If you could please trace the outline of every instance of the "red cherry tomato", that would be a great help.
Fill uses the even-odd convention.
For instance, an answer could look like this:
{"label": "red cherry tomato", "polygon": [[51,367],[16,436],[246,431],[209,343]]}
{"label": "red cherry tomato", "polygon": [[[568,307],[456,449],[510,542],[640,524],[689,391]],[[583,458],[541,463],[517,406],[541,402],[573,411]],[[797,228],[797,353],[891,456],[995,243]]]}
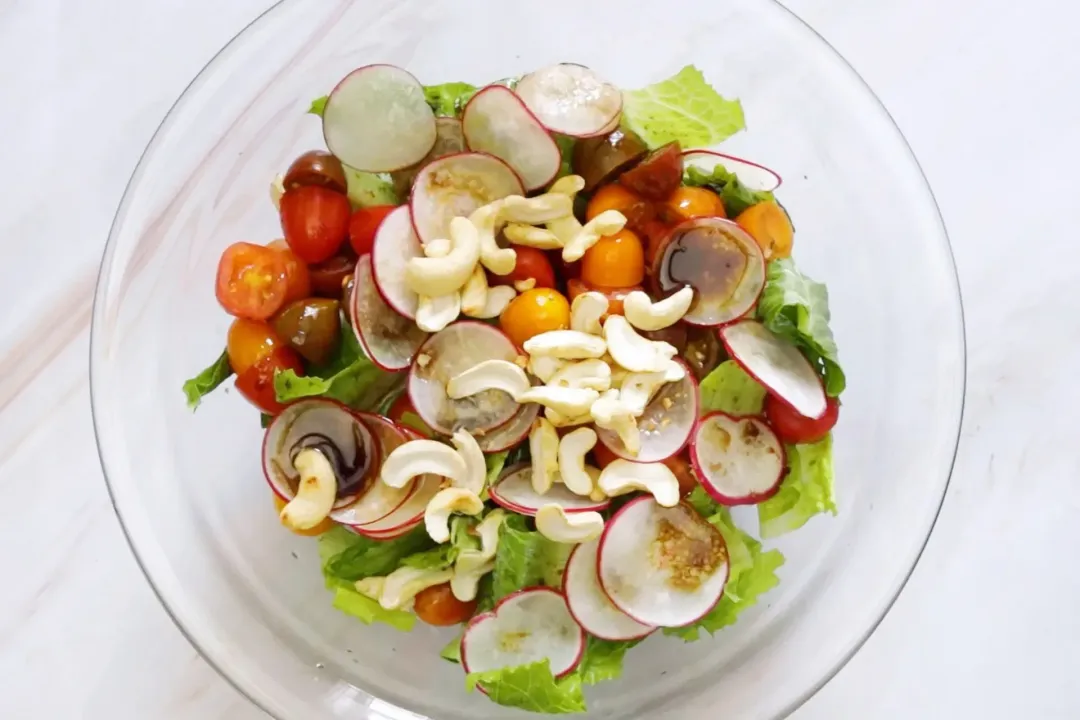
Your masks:
{"label": "red cherry tomato", "polygon": [[286,267],[286,278],[288,286],[286,293],[285,304],[310,297],[312,292],[312,281],[307,265],[294,253],[290,250],[287,244],[282,238],[269,243],[268,247],[275,249],[282,253],[285,259]]}
{"label": "red cherry tomato", "polygon": [[357,255],[361,256],[371,252],[377,230],[387,215],[397,207],[388,204],[357,209],[352,215],[349,221],[348,232],[350,244]]}
{"label": "red cherry tomato", "polygon": [[425,589],[416,595],[414,609],[417,616],[425,623],[436,626],[448,626],[461,623],[471,618],[478,604],[476,600],[468,602],[459,601],[454,595],[448,582]]}
{"label": "red cherry tomato", "polygon": [[304,374],[303,366],[299,356],[293,349],[287,346],[279,346],[250,366],[236,378],[235,387],[244,397],[263,412],[273,415],[280,413],[286,407],[276,400],[273,382],[275,374],[286,369],[291,369],[299,375]]}
{"label": "red cherry tomato", "polygon": [[323,262],[311,265],[309,269],[313,294],[317,296],[336,299],[341,297],[343,291],[344,283],[353,276],[357,259],[350,252],[338,254]]}
{"label": "red cherry tomato", "polygon": [[346,238],[351,211],[347,197],[339,192],[315,185],[306,185],[287,190],[282,197],[280,207],[281,222],[286,242],[296,255],[309,264],[319,263],[333,256],[338,250]]}
{"label": "red cherry tomato", "polygon": [[216,287],[216,297],[227,312],[235,316],[258,320],[264,320],[276,313],[284,303],[288,292],[287,265],[286,258],[278,251],[267,247],[241,242],[229,246],[223,253],[218,265]]}
{"label": "red cherry tomato", "polygon": [[401,426],[413,429],[428,437],[435,437],[435,431],[427,425],[415,410],[408,393],[402,393],[391,406],[387,413],[388,419]]}
{"label": "red cherry tomato", "polygon": [[556,285],[553,267],[545,252],[539,249],[523,246],[515,246],[516,262],[514,270],[506,276],[490,275],[492,285],[514,285],[519,282],[526,282],[530,279],[534,281],[532,287],[525,287],[522,291],[535,288],[549,288],[554,289]]}
{"label": "red cherry tomato", "polygon": [[836,398],[829,397],[825,414],[817,420],[803,416],[778,399],[770,393],[766,398],[764,407],[765,415],[776,434],[783,442],[792,444],[817,442],[825,437],[835,425],[838,419],[839,403]]}

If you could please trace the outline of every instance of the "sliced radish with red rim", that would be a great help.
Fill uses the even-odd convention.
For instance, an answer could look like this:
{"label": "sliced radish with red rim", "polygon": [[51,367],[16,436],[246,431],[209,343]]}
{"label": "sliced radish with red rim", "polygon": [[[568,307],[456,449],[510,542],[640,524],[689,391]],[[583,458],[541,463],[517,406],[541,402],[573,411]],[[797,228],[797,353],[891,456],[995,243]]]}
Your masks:
{"label": "sliced radish with red rim", "polygon": [[772,332],[761,323],[751,320],[744,320],[721,329],[720,338],[730,356],[749,374],[768,389],[776,398],[807,418],[817,419],[823,416],[827,409],[827,399],[818,373],[797,347]]}
{"label": "sliced radish with red rim", "polygon": [[785,471],[786,457],[782,443],[767,422],[757,417],[734,417],[721,412],[713,412],[700,420],[690,447],[690,453],[695,472],[701,484],[717,502],[726,505],[754,504],[766,500],[778,491]]}
{"label": "sliced radish with red rim", "polygon": [[344,163],[358,170],[369,172],[389,172],[413,165],[425,157],[436,142],[436,125],[434,113],[426,101],[423,86],[407,71],[391,65],[370,65],[355,70],[341,80],[328,97],[322,116],[324,138],[330,151]]}
{"label": "sliced radish with red rim", "polygon": [[541,406],[534,403],[528,403],[521,406],[511,419],[494,429],[475,436],[478,444],[483,452],[488,453],[502,452],[510,449],[525,439],[532,427],[533,423],[538,415]]}
{"label": "sliced radish with red rim", "polygon": [[549,184],[561,168],[561,154],[557,144],[540,122],[513,91],[503,86],[493,85],[481,90],[469,100],[462,114],[462,127],[470,150],[488,153],[503,160],[519,175],[527,190],[533,190]]}
{"label": "sliced radish with red rim", "polygon": [[510,511],[527,516],[535,516],[540,507],[547,504],[555,504],[560,506],[568,513],[591,511],[601,511],[610,506],[610,500],[596,502],[587,497],[575,494],[561,484],[556,484],[546,493],[541,495],[532,488],[532,468],[526,464],[520,464],[503,471],[496,483],[489,488],[489,493],[493,501]]}
{"label": "sliced radish with red rim", "polygon": [[577,546],[570,555],[563,577],[563,585],[568,607],[573,617],[586,632],[598,638],[611,641],[624,641],[640,639],[654,631],[655,627],[637,622],[617,608],[604,593],[598,578],[598,560],[599,540],[594,540]]}
{"label": "sliced radish with red rim", "polygon": [[354,278],[354,290],[350,307],[350,320],[355,333],[367,356],[382,369],[393,372],[404,370],[410,366],[420,347],[428,338],[428,334],[417,327],[414,321],[395,312],[383,299],[375,285],[370,256],[365,255],[358,260]]}
{"label": "sliced radish with red rim", "polygon": [[[359,533],[377,539],[390,539],[403,535],[422,523],[427,506],[433,497],[442,489],[444,478],[433,474],[426,474],[414,478],[406,487],[411,488],[407,500],[391,514],[376,522],[352,528]],[[423,435],[411,428],[395,425],[411,440],[425,439]]]}
{"label": "sliced radish with red rim", "polygon": [[753,191],[773,191],[781,185],[782,179],[776,172],[762,165],[743,159],[708,150],[698,150],[686,150],[683,154],[684,165],[688,167],[695,167],[710,175],[716,166],[722,166],[729,172],[734,174],[742,185]]}
{"label": "sliced radish with red rim", "polygon": [[619,457],[641,463],[661,462],[679,453],[686,445],[692,434],[698,416],[699,394],[696,378],[684,361],[676,359],[686,370],[684,379],[662,385],[637,421],[642,446],[636,456],[628,452],[617,433],[611,430],[597,427],[598,440]]}
{"label": "sliced radish with red rim", "polygon": [[622,93],[617,87],[604,81],[589,68],[576,64],[564,63],[546,67],[524,76],[514,90],[524,103],[548,130],[575,137],[588,137],[605,133],[617,127],[622,109]]}
{"label": "sliced radish with red rim", "polygon": [[423,166],[436,159],[465,151],[467,149],[460,119],[449,117],[437,117],[436,122],[437,135],[435,144],[425,157],[417,164],[409,168],[390,173],[394,188],[399,197],[403,198],[408,195],[416,175]]}
{"label": "sliced radish with red rim", "polygon": [[[366,492],[349,505],[332,511],[330,515],[332,520],[345,525],[363,525],[373,523],[388,517],[406,502],[414,488],[411,484],[403,488],[392,488],[376,479],[370,483]],[[408,436],[391,422],[380,416],[367,413],[356,412],[356,414],[372,434],[378,445],[380,457],[385,458],[396,448],[408,441]]]}
{"label": "sliced radish with red rim", "polygon": [[384,218],[375,235],[371,256],[373,279],[380,295],[390,308],[403,317],[414,321],[419,300],[418,295],[409,288],[405,280],[406,268],[410,259],[424,256],[422,245],[413,230],[409,207],[401,206],[391,212]]}
{"label": "sliced radish with red rim", "polygon": [[419,171],[414,179],[410,201],[412,220],[415,232],[422,242],[448,238],[450,221],[456,217],[467,217],[479,208],[510,195],[522,195],[525,191],[520,178],[505,162],[491,155],[478,152],[470,152],[451,155],[430,162]]}
{"label": "sliced radish with red rim", "polygon": [[661,507],[652,497],[640,497],[628,503],[609,521],[599,542],[598,577],[604,592],[617,608],[642,624],[664,627],[681,627],[695,622],[710,612],[722,596],[729,572],[727,548],[721,532],[685,502],[671,508]]}
{"label": "sliced radish with red rim", "polygon": [[466,673],[485,672],[548,660],[552,674],[557,678],[570,673],[579,663],[584,653],[587,636],[569,612],[565,598],[556,590],[544,587],[524,589],[508,596],[499,602],[492,611],[475,616],[467,625],[462,639],[461,660]]}

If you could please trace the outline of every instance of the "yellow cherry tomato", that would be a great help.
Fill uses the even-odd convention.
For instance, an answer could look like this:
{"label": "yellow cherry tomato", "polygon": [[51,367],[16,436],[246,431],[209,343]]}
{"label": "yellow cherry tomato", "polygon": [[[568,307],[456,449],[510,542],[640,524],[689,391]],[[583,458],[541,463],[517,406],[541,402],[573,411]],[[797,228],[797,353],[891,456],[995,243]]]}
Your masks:
{"label": "yellow cherry tomato", "polygon": [[[317,525],[309,529],[303,530],[298,530],[290,528],[290,531],[298,535],[310,537],[320,535],[327,532],[337,525],[328,517]],[[287,503],[275,494],[273,498],[275,507],[279,515]]]}
{"label": "yellow cherry tomato", "polygon": [[589,285],[615,288],[634,286],[641,283],[645,273],[644,249],[640,238],[632,230],[624,229],[614,234],[603,237],[583,255],[581,269],[581,279]]}
{"label": "yellow cherry tomato", "polygon": [[709,188],[681,186],[665,202],[665,208],[668,216],[674,221],[685,220],[702,217],[717,217],[726,218],[726,213],[720,196]]}
{"label": "yellow cherry tomato", "polygon": [[734,221],[753,238],[761,249],[766,260],[789,257],[792,251],[794,230],[786,212],[774,201],[765,201],[752,206],[743,211]]}
{"label": "yellow cherry tomato", "polygon": [[636,193],[622,185],[617,183],[612,183],[598,188],[588,202],[586,210],[586,221],[591,220],[603,212],[609,210],[617,210],[627,218],[628,226],[635,228],[655,215],[655,209],[651,204]]}
{"label": "yellow cherry tomato", "polygon": [[549,331],[569,328],[570,314],[570,305],[566,298],[556,290],[548,288],[534,288],[519,295],[507,306],[500,317],[500,327],[510,340],[520,347],[527,340],[536,335]]}

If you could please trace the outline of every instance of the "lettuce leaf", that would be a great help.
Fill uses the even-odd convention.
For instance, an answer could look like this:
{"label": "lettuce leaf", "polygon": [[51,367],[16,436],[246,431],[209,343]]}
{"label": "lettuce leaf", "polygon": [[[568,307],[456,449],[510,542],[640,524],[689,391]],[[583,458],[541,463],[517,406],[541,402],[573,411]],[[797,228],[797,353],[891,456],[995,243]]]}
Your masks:
{"label": "lettuce leaf", "polygon": [[719,365],[700,383],[700,389],[702,413],[715,411],[719,411],[735,415],[761,414],[767,390],[748,374],[734,360],[727,360]]}
{"label": "lettuce leaf", "polygon": [[327,397],[357,408],[366,409],[376,406],[381,399],[398,380],[395,376],[380,369],[363,355],[354,334],[343,324],[342,340],[335,356],[325,366],[309,368],[307,376],[299,376],[291,369],[277,373],[274,378],[275,395],[279,402],[286,403],[308,397]]}
{"label": "lettuce leaf", "polygon": [[323,572],[329,586],[345,583],[350,584],[365,577],[384,576],[400,567],[404,559],[431,549],[436,545],[428,535],[425,528],[421,525],[403,536],[390,540],[375,540],[357,535],[341,528],[336,528],[319,537],[319,546],[323,564]]}
{"label": "lettuce leaf", "polygon": [[216,361],[194,377],[184,382],[183,389],[189,408],[194,411],[200,404],[201,398],[214,390],[234,373],[228,359],[227,351],[223,351]]}
{"label": "lettuce leaf", "polygon": [[360,620],[366,624],[380,622],[391,626],[398,630],[405,632],[411,631],[415,624],[416,616],[411,613],[399,610],[388,610],[384,608],[375,600],[359,593],[353,589],[339,586],[335,588],[333,604],[335,608]]}
{"label": "lettuce leaf", "polygon": [[345,174],[347,187],[347,195],[353,207],[358,208],[382,205],[399,205],[400,201],[388,175],[360,171],[348,166],[343,166]]}
{"label": "lettuce leaf", "polygon": [[788,474],[783,481],[777,494],[757,506],[762,538],[773,538],[802,527],[812,516],[825,512],[837,515],[833,489],[832,438],[831,434],[817,443],[786,446]]}
{"label": "lettuce leaf", "polygon": [[627,651],[641,642],[641,640],[623,641],[610,641],[588,636],[585,653],[579,666],[576,671],[580,676],[584,685],[594,685],[604,681],[617,679],[622,675],[624,657]]}
{"label": "lettuce leaf", "polygon": [[452,544],[445,544],[401,558],[400,565],[418,569],[437,570],[448,568],[452,566],[460,550]]}
{"label": "lettuce leaf", "polygon": [[328,100],[328,94],[312,100],[307,113],[322,117],[324,113],[326,104]]}
{"label": "lettuce leaf", "polygon": [[526,518],[514,515],[508,518],[502,525],[493,574],[493,600],[497,601],[516,591],[531,586],[542,585],[561,587],[562,574],[573,546],[548,540],[538,532],[529,529]]}
{"label": "lettuce leaf", "polygon": [[831,317],[828,304],[828,293],[825,284],[814,281],[797,270],[793,260],[787,258],[770,261],[766,271],[766,283],[759,302],[757,313],[762,323],[772,331],[796,345],[824,377],[825,388],[828,395],[836,397],[846,388],[846,379],[838,361],[836,344],[829,323]]}
{"label": "lettuce leaf", "polygon": [[559,714],[584,712],[586,708],[582,687],[582,679],[576,672],[558,681],[551,673],[549,661],[545,660],[521,666],[468,674],[466,680],[467,689],[472,692],[478,684],[482,686],[490,699],[498,704],[540,713]]}
{"label": "lettuce leaf", "polygon": [[716,165],[711,173],[706,173],[698,167],[688,167],[684,179],[684,184],[697,187],[706,186],[717,192],[721,198],[727,215],[732,218],[736,217],[748,208],[761,202],[771,201],[775,200],[773,193],[766,191],[757,191],[751,190],[741,183],[735,174],[727,171],[722,165]]}
{"label": "lettuce leaf", "polygon": [[451,82],[438,85],[424,86],[425,98],[437,116],[454,117],[459,117],[465,105],[477,91],[477,87],[465,82]]}
{"label": "lettuce leaf", "polygon": [[624,99],[622,121],[624,125],[638,134],[652,149],[673,141],[678,141],[685,147],[705,147],[719,143],[745,127],[742,107],[738,100],[726,100],[709,85],[701,71],[689,64],[672,77],[644,88],[623,93]]}
{"label": "lettuce leaf", "polygon": [[440,651],[440,657],[446,660],[457,664],[461,664],[461,650],[462,636],[460,634]]}

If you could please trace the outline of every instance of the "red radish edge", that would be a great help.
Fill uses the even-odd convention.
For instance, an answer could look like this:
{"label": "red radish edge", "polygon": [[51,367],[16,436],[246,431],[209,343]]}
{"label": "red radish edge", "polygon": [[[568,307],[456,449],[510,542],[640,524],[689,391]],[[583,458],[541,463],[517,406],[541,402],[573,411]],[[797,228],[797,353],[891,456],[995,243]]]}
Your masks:
{"label": "red radish edge", "polygon": [[[716,502],[726,506],[734,506],[760,503],[775,495],[779,490],[787,469],[786,451],[778,436],[764,417],[756,415],[738,416],[714,410],[700,419],[690,446],[690,458],[695,472],[701,485]],[[777,451],[779,468],[774,481],[769,488],[762,491],[743,495],[730,495],[723,492],[710,480],[711,474],[707,472],[704,461],[699,457],[698,446],[699,433],[704,429],[705,424],[717,415],[737,423],[747,421],[754,422],[765,429],[775,442],[773,444]]]}
{"label": "red radish edge", "polygon": [[516,103],[547,141],[544,145],[550,145],[550,150],[554,155],[555,160],[552,170],[542,182],[526,183],[523,175],[507,158],[503,158],[490,150],[479,149],[475,152],[491,155],[501,160],[511,168],[528,191],[532,191],[544,187],[552,182],[558,174],[562,163],[561,151],[546,127],[519,96],[513,91],[503,85],[489,85],[476,93],[466,104],[462,111],[462,127],[466,142],[472,150],[472,145],[467,128],[467,120],[470,107],[480,107],[475,104],[479,98],[483,102],[484,96],[492,93],[505,94],[507,101]]}
{"label": "red radish edge", "polygon": [[[684,151],[682,154],[684,158],[689,158],[695,155],[708,155],[743,164],[757,168],[769,174],[775,178],[775,184],[768,188],[762,187],[749,189],[771,192],[780,187],[782,183],[782,177],[774,170],[758,163],[745,159],[710,150],[702,149],[690,149]],[[725,165],[721,160],[716,163],[722,165],[730,172],[733,172],[738,178],[738,173],[732,168]],[[749,184],[743,182],[744,186]]]}
{"label": "red radish edge", "polygon": [[533,403],[527,403],[520,406],[518,411],[508,420],[494,429],[477,436],[476,439],[483,452],[488,454],[506,451],[521,442],[528,434],[539,412],[540,406]]}
{"label": "red radish edge", "polygon": [[620,124],[624,104],[622,94],[618,92],[619,103],[618,107],[610,119],[594,131],[586,132],[568,132],[565,127],[553,127],[554,123],[550,124],[544,122],[533,110],[525,99],[520,93],[522,82],[526,85],[525,89],[527,94],[530,78],[536,76],[539,72],[567,65],[573,65],[583,68],[593,75],[596,80],[618,91],[615,86],[604,81],[587,66],[576,63],[560,63],[545,67],[527,74],[520,80],[515,91],[529,110],[548,131],[577,139],[584,139],[601,136],[614,131]]}
{"label": "red radish edge", "polygon": [[[417,328],[411,319],[397,312],[386,300],[375,279],[373,262],[370,255],[364,255],[358,259],[354,275],[354,288],[349,305],[349,311],[352,328],[367,357],[379,368],[388,372],[402,372],[410,368],[419,349],[429,336]],[[411,356],[400,366],[385,364],[386,356],[380,360],[380,353],[372,352],[372,346],[361,327],[359,304],[359,295],[368,284],[373,285],[374,298],[381,302],[384,307],[376,309],[401,318],[403,323],[410,324],[399,336],[396,345],[400,348],[412,347]],[[418,343],[410,339],[411,333],[421,333],[423,339]]]}
{"label": "red radish edge", "polygon": [[[618,609],[607,597],[607,601],[618,612],[624,615],[630,620],[649,629],[637,635],[619,636],[615,637],[603,635],[589,628],[581,620],[579,615],[574,609],[574,604],[570,599],[572,594],[567,589],[571,586],[568,581],[571,574],[575,557],[586,543],[576,545],[570,553],[564,571],[562,585],[568,609],[574,619],[588,634],[603,640],[615,642],[622,642],[642,639],[652,634],[657,628],[652,626],[644,625]],[[597,575],[597,585],[606,598],[606,593],[600,584],[597,568],[593,568],[593,572]],[[595,540],[589,542],[599,542]]]}
{"label": "red radish edge", "polygon": [[[380,451],[380,463],[395,448],[408,441],[409,437],[401,428],[391,421],[379,415],[361,411],[352,411],[372,433]],[[371,494],[380,482],[377,472],[366,492],[357,498],[356,502],[331,512],[331,518],[341,524],[361,528],[381,521],[391,516],[407,503],[416,491],[418,483],[412,483],[407,490],[403,491],[394,505],[381,514],[362,523],[348,522],[343,519],[339,520],[336,515],[351,508],[365,501]],[[397,434],[401,442],[389,449],[384,443],[383,430]]]}
{"label": "red radish edge", "polygon": [[[533,517],[539,511],[539,506],[531,508],[508,499],[497,491],[501,484],[512,476],[525,470],[531,470],[531,465],[527,463],[519,463],[503,470],[499,477],[488,489],[491,500],[505,509],[524,516]],[[600,502],[591,502],[578,506],[563,506],[565,512],[569,514],[581,512],[602,511],[610,507],[611,499]],[[552,492],[560,488],[564,492],[573,495],[565,486],[557,485],[552,488]],[[588,499],[574,495],[575,499],[586,500]],[[556,499],[552,497],[552,502],[562,505]],[[542,498],[547,496],[537,496]]]}
{"label": "red radish edge", "polygon": [[[372,275],[377,291],[387,305],[395,312],[408,319],[415,320],[416,306],[419,298],[414,298],[410,308],[396,302],[384,288],[384,283],[389,283],[389,278],[380,278],[380,266],[379,257],[396,249],[401,250],[401,234],[391,237],[390,233],[399,230],[395,223],[404,222],[409,234],[405,238],[406,243],[410,238],[415,240],[414,257],[423,257],[422,245],[416,235],[409,205],[402,205],[389,213],[377,229],[371,252],[372,268]],[[383,252],[379,253],[381,234],[383,238]],[[382,262],[383,273],[387,272],[386,264]],[[399,279],[400,286],[405,286],[403,277]],[[407,222],[400,218],[407,216]],[[404,263],[402,263],[402,275],[404,272]]]}
{"label": "red radish edge", "polygon": [[[427,502],[416,513],[398,524],[386,529],[371,530],[369,526],[377,524],[373,522],[363,526],[350,526],[356,533],[376,539],[390,539],[401,536],[419,525],[423,520]],[[425,491],[425,486],[429,492],[432,487],[427,483],[434,483],[433,476],[423,475],[413,480],[414,488],[408,495],[406,501],[395,512],[399,511],[420,492]],[[424,436],[411,428],[395,424],[410,440],[425,439]],[[393,517],[394,513],[391,514],[377,522],[383,522]]]}

